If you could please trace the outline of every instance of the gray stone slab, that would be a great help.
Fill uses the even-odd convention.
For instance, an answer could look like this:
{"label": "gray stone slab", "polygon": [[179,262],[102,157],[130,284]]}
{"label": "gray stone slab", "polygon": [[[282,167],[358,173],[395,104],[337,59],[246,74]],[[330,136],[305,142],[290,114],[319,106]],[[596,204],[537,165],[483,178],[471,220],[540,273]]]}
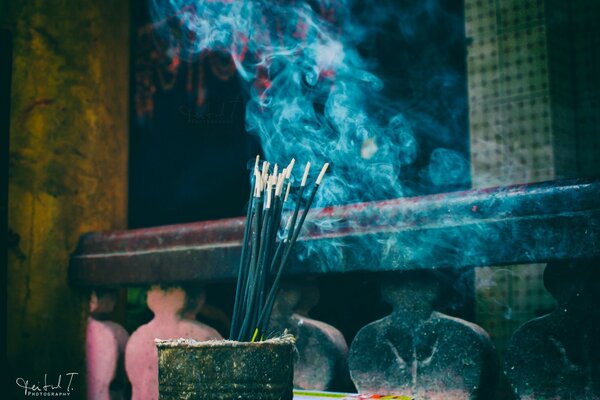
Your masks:
{"label": "gray stone slab", "polygon": [[545,286],[557,300],[557,307],[554,312],[526,323],[515,332],[508,346],[504,364],[505,373],[514,392],[519,399],[536,399],[540,398],[600,400],[600,259],[594,261],[554,263],[547,266],[544,275]]}
{"label": "gray stone slab", "polygon": [[432,276],[411,274],[388,279],[382,285],[383,298],[393,306],[392,314],[361,329],[352,343],[349,355],[349,366],[352,380],[361,394],[388,394],[401,395],[422,399],[487,399],[493,391],[497,375],[497,363],[494,349],[488,336],[483,329],[469,322],[434,311],[433,305],[439,293],[439,285]]}

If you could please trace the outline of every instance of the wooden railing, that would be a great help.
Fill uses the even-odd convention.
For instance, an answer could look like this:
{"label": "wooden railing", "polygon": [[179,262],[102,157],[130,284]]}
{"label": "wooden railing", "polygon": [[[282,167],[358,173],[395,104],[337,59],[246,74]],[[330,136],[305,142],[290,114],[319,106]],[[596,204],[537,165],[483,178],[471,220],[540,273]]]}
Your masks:
{"label": "wooden railing", "polygon": [[[311,389],[332,389],[350,379],[360,392],[405,394],[421,398],[491,398],[501,370],[519,398],[560,393],[576,398],[597,398],[600,390],[600,356],[598,346],[598,313],[593,307],[598,279],[600,251],[600,180],[570,180],[521,185],[327,208],[312,212],[286,274],[290,279],[283,289],[274,311],[272,329],[290,329],[298,338],[299,355],[295,375],[296,386]],[[157,397],[156,352],[152,338],[177,338],[185,335],[201,340],[220,336],[215,330],[194,320],[203,303],[203,291],[191,288],[233,281],[236,274],[244,221],[240,218],[117,232],[84,234],[71,260],[70,277],[72,284],[93,292],[88,337],[88,398],[100,398],[119,387],[119,364],[124,362],[131,385],[133,398],[148,399]],[[434,310],[442,285],[433,271],[481,266],[536,263],[548,263],[544,282],[559,304],[557,311],[516,330],[501,367],[488,335],[473,323],[446,315]],[[330,324],[308,318],[306,304],[314,305],[318,297],[308,277],[364,272],[380,278],[383,298],[394,307],[391,315],[367,325],[356,334],[348,349],[343,334]],[[114,291],[121,287],[149,285],[148,306],[156,317],[149,323],[138,328],[129,339],[123,328],[101,318],[114,303]],[[587,316],[592,322],[577,323]]]}

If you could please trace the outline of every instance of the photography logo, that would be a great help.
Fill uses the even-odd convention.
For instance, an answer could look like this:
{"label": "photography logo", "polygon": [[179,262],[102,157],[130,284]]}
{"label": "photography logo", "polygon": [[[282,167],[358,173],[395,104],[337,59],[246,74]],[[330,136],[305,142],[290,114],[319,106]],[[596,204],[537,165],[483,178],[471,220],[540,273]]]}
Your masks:
{"label": "photography logo", "polygon": [[26,378],[18,377],[15,382],[18,387],[22,388],[24,397],[69,397],[73,391],[78,373],[74,372],[64,373],[56,376],[49,376],[48,374],[44,374],[43,380],[33,380]]}

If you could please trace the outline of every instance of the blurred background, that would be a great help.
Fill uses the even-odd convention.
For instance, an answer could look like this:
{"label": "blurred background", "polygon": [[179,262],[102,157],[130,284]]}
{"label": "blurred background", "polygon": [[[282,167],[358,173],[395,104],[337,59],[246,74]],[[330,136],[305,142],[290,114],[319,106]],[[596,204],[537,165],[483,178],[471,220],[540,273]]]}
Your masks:
{"label": "blurred background", "polygon": [[[40,1],[0,0],[0,124],[3,175],[2,221],[7,243],[6,297],[7,301],[7,357],[15,376],[48,371],[84,371],[83,343],[87,304],[86,294],[68,285],[68,260],[83,232],[143,228],[233,217],[244,215],[249,189],[248,166],[257,154],[267,156],[262,135],[247,130],[247,106],[253,95],[228,54],[209,50],[193,56],[176,52],[176,47],[157,35],[156,21],[146,0]],[[365,28],[353,43],[370,71],[384,83],[378,95],[400,109],[416,154],[388,177],[402,192],[360,193],[340,203],[425,195],[501,185],[600,176],[600,2],[593,0],[375,0],[367,2],[308,2],[315,13],[342,13],[345,19]],[[552,310],[555,302],[542,285],[543,264],[448,272],[455,283],[439,309],[474,322],[489,332],[501,355],[511,334],[522,323]],[[320,278],[321,300],[310,315],[340,328],[349,344],[359,328],[389,313],[390,308],[379,298],[377,280],[359,274],[340,278]],[[227,335],[234,286],[224,283],[208,288],[207,305],[197,318]],[[145,305],[145,287],[121,289],[121,305],[111,315],[130,332],[153,316]],[[372,142],[364,141],[357,145],[364,159]]]}

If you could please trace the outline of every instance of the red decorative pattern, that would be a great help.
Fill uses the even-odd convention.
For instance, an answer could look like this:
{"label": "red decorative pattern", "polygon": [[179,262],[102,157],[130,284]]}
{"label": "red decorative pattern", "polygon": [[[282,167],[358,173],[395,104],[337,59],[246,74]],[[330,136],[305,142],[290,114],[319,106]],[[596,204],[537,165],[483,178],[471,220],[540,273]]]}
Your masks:
{"label": "red decorative pattern", "polygon": [[[175,89],[182,67],[186,68],[185,76],[183,85],[186,91],[193,96],[196,106],[200,107],[204,105],[206,100],[206,69],[207,60],[213,76],[222,81],[228,81],[237,73],[235,60],[239,63],[243,62],[249,54],[249,39],[240,33],[232,48],[231,55],[225,57],[222,53],[204,50],[196,55],[183,55],[180,43],[166,43],[156,31],[164,28],[166,24],[182,24],[181,18],[176,15],[169,19],[146,25],[138,29],[134,73],[135,87],[134,92],[136,114],[139,119],[152,118],[155,106],[154,97],[158,91],[166,92]],[[267,26],[274,26],[279,44],[284,45],[284,24],[289,23],[279,16],[275,16],[271,22],[263,20],[261,26],[256,27],[257,34],[261,34],[264,43],[268,46],[272,39]],[[268,61],[257,70],[254,88],[259,94],[263,94],[271,85]],[[323,19],[335,26],[339,9],[336,0],[319,4],[318,12]],[[304,21],[298,19],[291,35],[296,39],[305,41],[310,40],[309,25]],[[321,78],[333,79],[335,75],[333,71],[324,70],[319,73]],[[191,13],[196,12],[190,7],[180,12]],[[260,60],[262,54],[252,54],[252,58]],[[191,33],[187,40],[194,40]],[[228,0],[212,0],[228,3]],[[288,4],[293,5],[294,1],[290,0]]]}

